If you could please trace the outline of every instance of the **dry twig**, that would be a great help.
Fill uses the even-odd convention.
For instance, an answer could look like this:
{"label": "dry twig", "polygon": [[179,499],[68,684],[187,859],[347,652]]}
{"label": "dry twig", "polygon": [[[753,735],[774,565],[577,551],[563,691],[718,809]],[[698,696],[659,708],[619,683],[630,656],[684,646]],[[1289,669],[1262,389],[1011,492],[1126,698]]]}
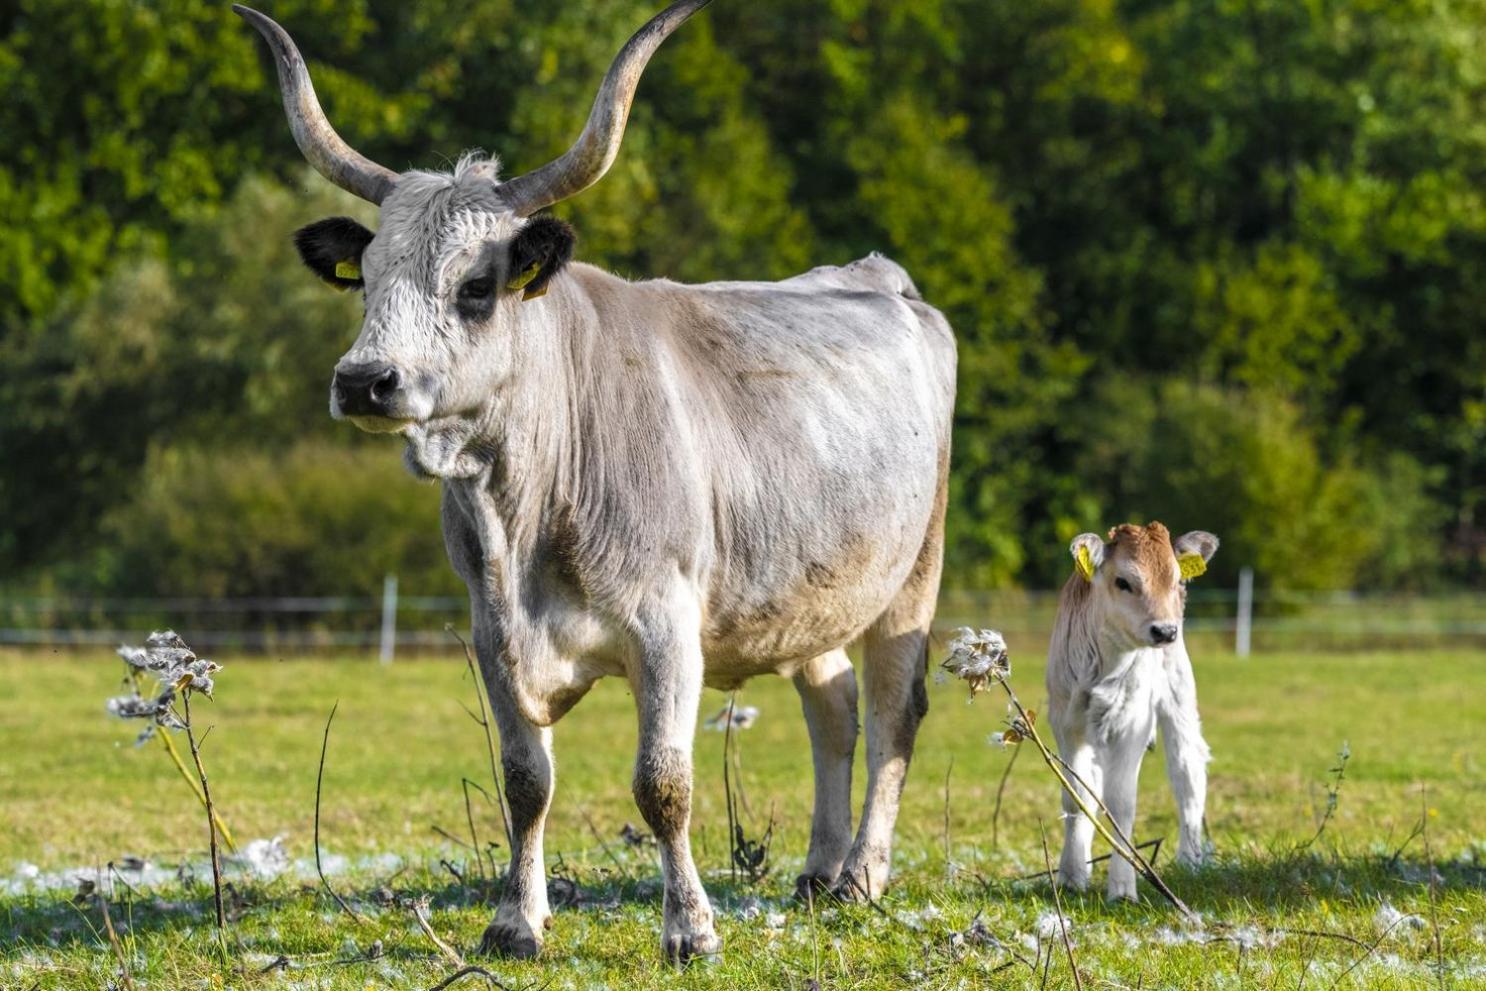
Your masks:
{"label": "dry twig", "polygon": [[406,903],[419,927],[425,935],[440,953],[456,968],[466,968],[466,963],[462,956],[440,937],[433,928],[427,914],[428,904],[426,899],[412,899]]}
{"label": "dry twig", "polygon": [[999,843],[999,818],[1002,807],[1004,792],[1012,769],[1021,751],[1020,747],[1014,747],[998,784],[993,810],[992,823],[992,851],[998,849]]}
{"label": "dry twig", "polygon": [[[1053,885],[1053,894],[1061,938],[1066,952],[1076,991],[1082,991],[1082,981],[1070,940],[1066,920],[1061,905],[1061,900],[1058,886]],[[1045,828],[1039,823],[1041,842],[1046,867],[1050,874],[1052,870],[1046,836]]]}
{"label": "dry twig", "polygon": [[483,977],[488,983],[497,988],[509,991],[508,987],[487,970],[477,965],[464,965],[436,984],[430,987],[428,991],[442,991],[466,977],[473,976]]}
{"label": "dry twig", "polygon": [[359,925],[364,925],[366,920],[361,917],[330,884],[324,872],[321,857],[320,832],[320,817],[323,776],[331,725],[338,708],[338,699],[328,716],[322,738],[322,748],[320,753],[316,784],[313,839],[316,871],[323,888],[333,899],[339,907]]}

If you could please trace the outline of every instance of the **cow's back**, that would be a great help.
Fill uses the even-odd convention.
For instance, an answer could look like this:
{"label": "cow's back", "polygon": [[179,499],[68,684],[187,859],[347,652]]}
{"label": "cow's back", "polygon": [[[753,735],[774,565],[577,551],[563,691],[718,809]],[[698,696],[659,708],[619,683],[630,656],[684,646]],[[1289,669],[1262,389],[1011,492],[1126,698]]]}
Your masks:
{"label": "cow's back", "polygon": [[922,302],[903,268],[876,254],[846,266],[819,268],[780,283],[718,283],[688,288],[685,319],[674,324],[683,410],[710,521],[705,640],[709,679],[718,684],[764,670],[776,670],[850,641],[881,613],[906,580],[923,546],[947,470],[954,396],[955,350],[952,332],[940,313]]}

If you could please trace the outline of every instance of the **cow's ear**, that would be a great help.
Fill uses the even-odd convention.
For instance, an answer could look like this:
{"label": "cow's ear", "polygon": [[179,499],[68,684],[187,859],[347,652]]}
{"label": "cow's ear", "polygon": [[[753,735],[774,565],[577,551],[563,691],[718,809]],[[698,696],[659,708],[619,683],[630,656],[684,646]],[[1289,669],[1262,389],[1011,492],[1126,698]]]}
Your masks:
{"label": "cow's ear", "polygon": [[521,290],[523,301],[538,297],[546,292],[551,280],[571,258],[576,241],[576,233],[570,225],[554,217],[542,216],[532,220],[521,229],[511,243],[507,287],[511,291]]}
{"label": "cow's ear", "polygon": [[345,217],[333,217],[305,226],[294,233],[294,243],[305,265],[326,282],[339,289],[361,288],[364,284],[361,272],[361,260],[364,249],[374,236],[372,232],[353,219]]}
{"label": "cow's ear", "polygon": [[1093,576],[1104,560],[1105,552],[1105,543],[1098,535],[1091,533],[1082,533],[1073,539],[1070,545],[1070,552],[1074,560],[1076,572],[1087,582],[1092,582]]}
{"label": "cow's ear", "polygon": [[1204,531],[1191,531],[1176,539],[1173,545],[1183,579],[1190,579],[1205,573],[1207,563],[1218,549],[1219,541],[1215,535]]}

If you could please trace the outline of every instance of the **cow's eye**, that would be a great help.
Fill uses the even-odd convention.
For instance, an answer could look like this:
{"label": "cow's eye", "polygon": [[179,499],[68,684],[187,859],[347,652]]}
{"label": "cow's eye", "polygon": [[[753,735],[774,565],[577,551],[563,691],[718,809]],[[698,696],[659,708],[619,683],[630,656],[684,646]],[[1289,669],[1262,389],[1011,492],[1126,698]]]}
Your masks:
{"label": "cow's eye", "polygon": [[1132,592],[1132,585],[1123,577],[1117,577],[1115,581],[1116,587],[1122,591],[1127,592]]}
{"label": "cow's eye", "polygon": [[494,280],[488,277],[482,277],[467,281],[460,286],[458,294],[462,300],[477,301],[489,298],[494,293]]}

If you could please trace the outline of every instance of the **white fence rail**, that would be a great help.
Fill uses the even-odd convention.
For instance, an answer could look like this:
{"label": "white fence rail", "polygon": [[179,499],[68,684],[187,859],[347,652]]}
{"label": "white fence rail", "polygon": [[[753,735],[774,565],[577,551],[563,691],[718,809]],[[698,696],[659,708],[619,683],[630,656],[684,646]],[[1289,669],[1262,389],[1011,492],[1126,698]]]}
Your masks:
{"label": "white fence rail", "polygon": [[[399,652],[422,653],[456,651],[459,645],[446,629],[468,630],[468,600],[461,596],[400,596],[396,576],[388,576],[381,596],[243,598],[109,598],[0,596],[0,645],[47,647],[108,647],[137,640],[151,629],[172,627],[204,649],[270,653],[298,651],[374,652],[387,663]],[[1240,654],[1310,646],[1329,649],[1420,646],[1486,647],[1486,596],[1466,593],[1436,596],[1367,595],[1349,591],[1289,593],[1256,590],[1247,574],[1237,590],[1192,587],[1186,624],[1189,639],[1205,638]],[[946,629],[963,624],[999,628],[1022,649],[1039,649],[1050,631],[1057,601],[1056,591],[946,592],[941,598],[937,625]]]}

